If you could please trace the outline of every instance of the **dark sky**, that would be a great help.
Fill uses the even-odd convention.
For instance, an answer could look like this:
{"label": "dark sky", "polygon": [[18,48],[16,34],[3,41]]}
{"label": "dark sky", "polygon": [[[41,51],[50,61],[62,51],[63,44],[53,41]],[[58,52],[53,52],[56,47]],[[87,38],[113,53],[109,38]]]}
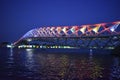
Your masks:
{"label": "dark sky", "polygon": [[8,41],[13,42],[17,40],[22,36],[28,31],[31,29],[44,26],[56,26],[73,25],[92,24],[96,23],[107,22],[111,22],[120,20],[120,0],[0,0],[0,42],[4,41]]}

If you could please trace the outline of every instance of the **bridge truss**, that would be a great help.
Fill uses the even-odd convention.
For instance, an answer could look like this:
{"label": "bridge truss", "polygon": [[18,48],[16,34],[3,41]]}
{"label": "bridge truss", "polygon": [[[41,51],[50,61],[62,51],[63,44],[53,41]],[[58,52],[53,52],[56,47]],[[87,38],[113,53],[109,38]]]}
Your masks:
{"label": "bridge truss", "polygon": [[50,46],[54,45],[61,46],[69,46],[83,48],[104,48],[108,49],[109,48],[113,48],[119,45],[120,45],[120,21],[116,21],[118,22],[107,23],[103,23],[90,25],[72,26],[68,26],[54,27],[42,27],[34,29],[33,29],[29,31],[22,37],[17,41],[16,40],[15,45],[16,45],[20,44],[19,45],[24,42],[26,42],[28,44],[36,44],[36,43],[40,45],[46,45]]}

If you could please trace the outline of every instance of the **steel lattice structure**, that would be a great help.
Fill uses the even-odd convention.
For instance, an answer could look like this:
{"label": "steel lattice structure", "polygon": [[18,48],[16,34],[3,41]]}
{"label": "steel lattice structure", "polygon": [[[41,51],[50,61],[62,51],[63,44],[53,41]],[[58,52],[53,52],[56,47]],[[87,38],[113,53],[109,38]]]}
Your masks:
{"label": "steel lattice structure", "polygon": [[75,37],[90,36],[98,36],[111,35],[115,35],[119,34],[119,31],[117,31],[118,25],[119,27],[120,22],[113,22],[112,24],[108,23],[109,24],[105,23],[90,25],[74,26],[69,26],[53,27],[42,27],[34,29],[31,30],[26,33],[22,38],[23,40],[23,38],[34,37]]}
{"label": "steel lattice structure", "polygon": [[[31,41],[47,42],[44,44],[49,45],[65,45],[81,47],[96,47],[94,46],[101,48],[107,47],[111,47],[116,46],[116,43],[118,46],[118,42],[120,45],[120,21],[116,21],[116,22],[107,23],[103,23],[90,25],[72,26],[66,26],[50,27],[42,27],[34,29],[33,29],[29,31],[22,37],[16,42],[14,43],[16,44],[20,43],[20,42],[25,40],[29,42],[30,42],[29,39],[33,39]],[[41,42],[40,44],[42,44]]]}

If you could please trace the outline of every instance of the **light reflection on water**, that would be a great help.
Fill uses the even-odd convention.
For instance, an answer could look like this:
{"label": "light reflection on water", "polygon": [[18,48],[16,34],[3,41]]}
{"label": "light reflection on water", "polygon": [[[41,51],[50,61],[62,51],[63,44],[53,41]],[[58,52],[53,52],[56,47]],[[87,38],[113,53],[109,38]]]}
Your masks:
{"label": "light reflection on water", "polygon": [[33,53],[33,49],[26,49],[26,57],[25,66],[30,70],[34,69],[34,62]]}
{"label": "light reflection on water", "polygon": [[1,64],[0,71],[0,80],[115,80],[120,79],[120,58],[118,57],[114,57],[108,54],[96,54],[91,51],[88,53],[83,53],[85,54],[79,53],[48,53],[46,52],[42,53],[41,50],[29,49],[0,49],[0,57],[1,55],[0,62],[0,66]]}

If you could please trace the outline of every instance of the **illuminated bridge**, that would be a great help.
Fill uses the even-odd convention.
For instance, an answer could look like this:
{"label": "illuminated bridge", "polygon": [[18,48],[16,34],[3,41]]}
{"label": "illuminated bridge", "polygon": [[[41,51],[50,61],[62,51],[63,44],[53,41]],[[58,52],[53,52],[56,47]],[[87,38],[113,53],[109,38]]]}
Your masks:
{"label": "illuminated bridge", "polygon": [[65,46],[81,48],[97,48],[112,49],[117,46],[120,45],[120,21],[115,21],[117,22],[105,23],[95,24],[89,25],[73,26],[65,26],[49,27],[42,27],[33,29],[29,31],[17,41],[14,43],[18,48],[18,46],[29,45],[33,45],[33,44],[41,46],[48,46],[49,48],[55,46],[59,47],[61,46]]}

